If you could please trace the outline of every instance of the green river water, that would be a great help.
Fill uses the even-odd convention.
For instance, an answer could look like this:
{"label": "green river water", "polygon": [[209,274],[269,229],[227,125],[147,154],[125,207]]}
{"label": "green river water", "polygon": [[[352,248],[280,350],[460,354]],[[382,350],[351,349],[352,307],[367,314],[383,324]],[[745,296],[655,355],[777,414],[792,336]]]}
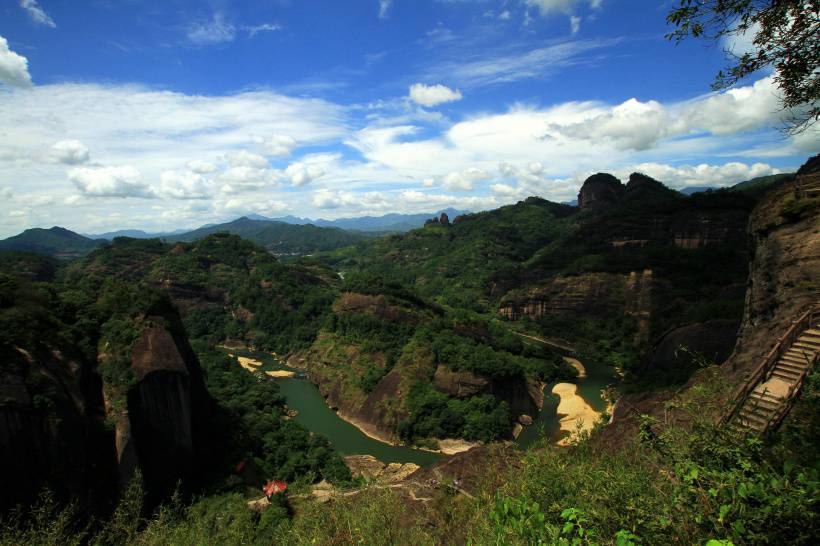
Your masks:
{"label": "green river water", "polygon": [[[344,420],[328,407],[317,387],[304,377],[276,379],[290,409],[298,410],[298,414],[294,419],[311,431],[327,438],[338,452],[344,455],[371,455],[383,462],[413,463],[423,466],[439,460],[443,455],[403,446],[395,446],[370,438],[353,425]],[[551,394],[552,384],[545,388],[545,404],[532,426],[525,428],[516,442],[521,448],[526,448],[544,435],[553,440],[559,439],[559,420],[557,415],[558,397]],[[612,381],[612,370],[605,366],[586,366],[587,378],[579,380],[578,392],[595,410],[602,411],[607,407],[600,395],[601,390]],[[297,371],[283,364],[269,354],[246,351],[229,351],[233,354],[250,357],[263,362],[262,371],[275,370]]]}

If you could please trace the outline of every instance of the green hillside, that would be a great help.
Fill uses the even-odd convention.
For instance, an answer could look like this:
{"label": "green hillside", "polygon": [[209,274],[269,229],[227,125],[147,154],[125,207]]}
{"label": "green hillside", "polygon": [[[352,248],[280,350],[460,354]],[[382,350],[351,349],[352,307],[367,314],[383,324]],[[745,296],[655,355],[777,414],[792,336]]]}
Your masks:
{"label": "green hillside", "polygon": [[296,225],[273,221],[252,220],[244,217],[231,222],[201,228],[187,233],[166,237],[167,241],[192,242],[212,234],[221,232],[234,234],[257,244],[278,255],[305,255],[351,245],[366,239],[365,235],[334,228],[324,228],[311,225]]}
{"label": "green hillside", "polygon": [[34,228],[26,230],[20,234],[0,241],[0,251],[16,251],[40,253],[63,259],[70,259],[80,257],[105,244],[106,241],[90,239],[66,229],[56,226],[48,229]]}

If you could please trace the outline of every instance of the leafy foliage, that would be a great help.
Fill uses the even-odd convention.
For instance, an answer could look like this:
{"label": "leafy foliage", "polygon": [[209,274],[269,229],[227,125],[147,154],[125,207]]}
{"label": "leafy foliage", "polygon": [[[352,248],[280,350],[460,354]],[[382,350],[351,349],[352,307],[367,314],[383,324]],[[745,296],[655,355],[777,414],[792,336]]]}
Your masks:
{"label": "leafy foliage", "polygon": [[669,14],[666,20],[676,28],[668,37],[679,41],[689,37],[709,39],[713,41],[750,35],[753,45],[751,52],[727,52],[733,56],[733,65],[718,73],[713,88],[724,89],[765,68],[774,67],[774,78],[782,92],[783,108],[793,108],[791,126],[794,131],[804,130],[820,118],[820,70],[820,24],[818,20],[820,5],[814,0],[761,1],[749,0],[682,0]]}

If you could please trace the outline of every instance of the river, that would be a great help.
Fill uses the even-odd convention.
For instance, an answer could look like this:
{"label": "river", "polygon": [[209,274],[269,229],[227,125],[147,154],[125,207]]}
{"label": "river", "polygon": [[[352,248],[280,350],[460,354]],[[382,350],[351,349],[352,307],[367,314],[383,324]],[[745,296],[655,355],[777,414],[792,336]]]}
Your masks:
{"label": "river", "polygon": [[[559,404],[559,397],[551,392],[556,383],[551,383],[544,388],[544,404],[540,413],[534,420],[532,425],[524,428],[516,441],[518,446],[525,449],[532,445],[541,438],[545,437],[554,442],[559,440],[562,435],[560,428],[560,418],[556,411]],[[586,373],[586,377],[577,379],[577,394],[590,406],[599,413],[607,410],[607,402],[601,397],[601,391],[613,382],[615,375],[612,368],[604,364],[583,363]]]}
{"label": "river", "polygon": [[[439,460],[443,455],[436,453],[403,446],[394,446],[369,437],[356,427],[339,417],[337,413],[329,408],[316,386],[307,379],[296,377],[275,379],[285,397],[288,408],[298,410],[298,415],[293,419],[311,431],[326,437],[341,455],[371,455],[386,463],[413,463],[423,466]],[[262,371],[279,370],[298,371],[285,365],[269,354],[239,350],[230,350],[232,354],[249,357],[263,362]]]}
{"label": "river", "polygon": [[[290,378],[277,378],[277,382],[289,408],[299,412],[294,419],[311,431],[326,437],[341,455],[371,455],[386,463],[413,463],[423,466],[439,460],[442,454],[401,446],[394,446],[371,438],[330,409],[317,387],[303,376]],[[555,442],[561,435],[557,410],[559,397],[551,393],[553,383],[544,388],[544,406],[532,425],[523,429],[516,442],[519,447],[527,448],[544,435]],[[601,390],[612,382],[613,374],[612,369],[604,365],[585,364],[587,377],[577,380],[579,395],[598,412],[606,410],[607,405],[601,396]],[[231,354],[252,358],[264,362],[259,371],[280,370],[299,372],[285,365],[270,354],[241,350],[229,350]]]}

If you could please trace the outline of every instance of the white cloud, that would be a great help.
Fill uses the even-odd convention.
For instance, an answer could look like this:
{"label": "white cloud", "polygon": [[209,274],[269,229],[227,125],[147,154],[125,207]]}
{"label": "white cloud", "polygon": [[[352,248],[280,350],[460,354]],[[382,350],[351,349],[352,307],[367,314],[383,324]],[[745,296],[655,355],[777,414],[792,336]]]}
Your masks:
{"label": "white cloud", "polygon": [[545,16],[557,12],[571,14],[579,4],[589,4],[591,9],[597,9],[602,5],[602,0],[524,0],[525,5],[532,8],[537,8],[540,13]]}
{"label": "white cloud", "polygon": [[573,15],[569,17],[571,33],[573,36],[579,32],[581,23],[581,18]]}
{"label": "white cloud", "polygon": [[664,183],[671,188],[680,189],[691,186],[701,186],[705,185],[721,187],[730,186],[754,178],[784,172],[765,163],[748,164],[739,162],[730,162],[722,165],[711,165],[707,164],[674,166],[656,163],[643,163],[632,166],[628,169],[622,169],[617,173],[620,177],[625,179],[630,172],[641,172]]}
{"label": "white cloud", "polygon": [[90,157],[88,148],[81,142],[75,139],[68,139],[57,142],[50,147],[50,155],[53,160],[59,163],[73,165],[86,163]]}
{"label": "white cloud", "polygon": [[263,157],[257,154],[254,154],[244,150],[235,153],[229,154],[228,161],[231,167],[249,167],[257,169],[265,169],[269,167],[268,161]]}
{"label": "white cloud", "polygon": [[582,121],[554,124],[551,128],[556,134],[573,139],[593,141],[607,140],[620,150],[647,150],[656,146],[662,139],[694,133],[707,132],[713,135],[728,135],[757,129],[777,123],[779,102],[773,78],[769,77],[757,81],[751,86],[741,87],[678,104],[665,106],[656,101],[641,102],[633,98],[616,106],[597,111],[592,107]]}
{"label": "white cloud", "polygon": [[19,0],[19,5],[26,11],[29,16],[35,23],[56,29],[56,25],[52,18],[43,10],[36,0]]}
{"label": "white cloud", "polygon": [[388,12],[392,4],[392,0],[379,0],[379,15],[378,15],[380,19],[384,19],[388,17]]}
{"label": "white cloud", "polygon": [[510,19],[511,18],[511,14],[509,10],[504,10],[499,14],[498,19],[506,21]]}
{"label": "white cloud", "polygon": [[0,197],[4,200],[11,200],[13,197],[13,192],[10,188],[6,187],[0,187]]}
{"label": "white cloud", "polygon": [[210,45],[233,41],[236,36],[236,27],[232,24],[226,21],[223,14],[219,13],[215,13],[211,19],[207,21],[193,23],[188,28],[186,34],[189,41],[195,45]]}
{"label": "white cloud", "polygon": [[426,107],[430,107],[444,103],[458,101],[462,99],[462,95],[460,91],[451,89],[443,85],[438,84],[429,86],[421,83],[417,83],[410,86],[409,93],[409,97],[413,102]]}
{"label": "white cloud", "polygon": [[588,53],[617,44],[620,39],[592,39],[567,41],[543,47],[528,50],[504,48],[496,52],[477,51],[458,51],[449,58],[433,64],[423,73],[425,80],[452,81],[463,87],[479,87],[531,79],[544,79],[550,77],[562,68],[588,63],[596,58]]}
{"label": "white cloud", "polygon": [[143,198],[154,197],[152,190],[141,180],[141,173],[131,165],[112,167],[75,167],[68,172],[68,177],[80,192],[87,196],[98,197],[145,197]]}
{"label": "white cloud", "polygon": [[466,191],[473,190],[475,182],[487,179],[490,176],[483,170],[474,167],[458,172],[452,172],[446,175],[442,180],[442,188],[448,191]]}
{"label": "white cloud", "polygon": [[28,69],[28,62],[26,58],[10,50],[7,40],[0,35],[0,82],[13,87],[27,87],[31,86],[31,78]]}
{"label": "white cloud", "polygon": [[646,150],[652,146],[661,138],[668,134],[673,123],[663,106],[655,101],[641,102],[633,98],[602,113],[588,118],[583,121],[571,124],[553,126],[559,133],[570,138],[587,139],[607,139],[613,142],[617,148],[622,149]]}
{"label": "white cloud", "polygon": [[189,171],[166,171],[161,174],[160,181],[160,185],[157,193],[162,196],[177,199],[204,199],[209,197],[211,192],[208,183],[200,174]]}
{"label": "white cloud", "polygon": [[248,32],[248,36],[251,38],[255,37],[258,33],[263,32],[271,32],[278,31],[282,29],[281,25],[273,23],[264,23],[259,25],[247,26],[243,27],[244,30]]}
{"label": "white cloud", "polygon": [[247,165],[232,166],[218,175],[216,179],[223,184],[221,190],[223,193],[230,194],[267,187],[276,183],[278,179],[277,174],[274,170],[266,168],[259,168]]}
{"label": "white cloud", "polygon": [[285,135],[274,135],[266,139],[259,139],[260,145],[261,143],[266,154],[275,157],[285,157],[290,155],[297,145],[296,141],[292,137]]}
{"label": "white cloud", "polygon": [[192,160],[185,163],[188,170],[194,173],[201,174],[205,174],[212,173],[218,170],[217,166],[210,162],[202,160]]}
{"label": "white cloud", "polygon": [[322,167],[316,164],[306,164],[302,162],[294,162],[285,169],[285,176],[290,179],[292,186],[300,186],[308,184],[326,174]]}

